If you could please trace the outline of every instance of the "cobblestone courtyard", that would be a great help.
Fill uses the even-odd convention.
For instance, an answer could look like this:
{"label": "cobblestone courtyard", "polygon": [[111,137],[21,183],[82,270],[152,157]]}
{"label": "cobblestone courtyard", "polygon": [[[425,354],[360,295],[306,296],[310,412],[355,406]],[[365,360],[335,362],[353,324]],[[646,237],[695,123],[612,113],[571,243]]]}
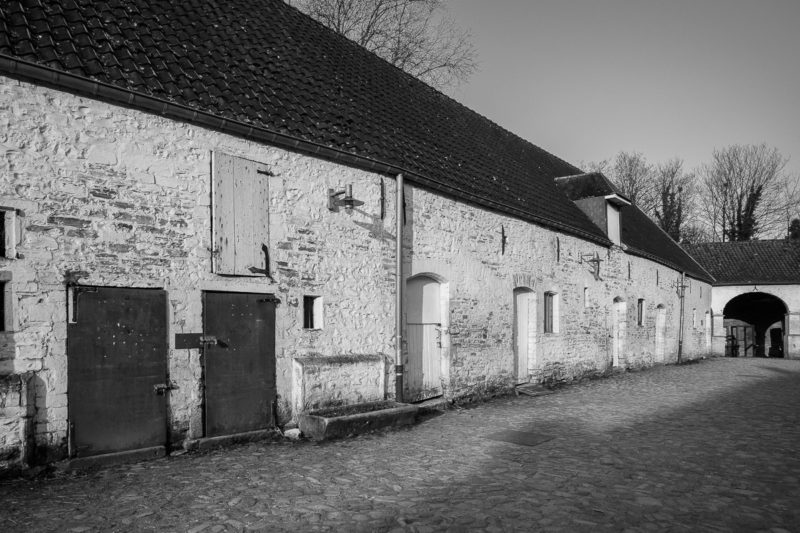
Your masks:
{"label": "cobblestone courtyard", "polygon": [[[140,464],[114,467],[86,474],[61,474],[44,480],[17,480],[0,483],[0,531],[320,531],[584,531],[799,531],[800,519],[800,361],[757,359],[715,359],[692,365],[661,367],[580,384],[540,397],[510,397],[430,417],[410,429],[326,443],[256,443],[195,455],[189,454]],[[504,436],[521,437],[533,446],[495,440]]]}

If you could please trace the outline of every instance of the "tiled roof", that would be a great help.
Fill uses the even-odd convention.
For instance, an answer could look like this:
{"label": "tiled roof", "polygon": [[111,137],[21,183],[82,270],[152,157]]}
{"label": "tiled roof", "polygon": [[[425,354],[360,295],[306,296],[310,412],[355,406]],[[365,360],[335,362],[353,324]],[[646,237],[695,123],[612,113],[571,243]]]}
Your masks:
{"label": "tiled roof", "polygon": [[[555,177],[580,173],[579,169],[507,131],[419,81],[278,0],[5,0],[0,6],[0,57],[13,58],[210,114],[311,145],[401,169],[410,182],[447,193],[456,198],[560,229],[607,245],[606,236],[552,183]],[[64,88],[63,77],[54,77],[51,84]],[[23,76],[8,67],[8,75]]]}
{"label": "tiled roof", "polygon": [[716,284],[800,283],[800,242],[796,240],[765,240],[763,241],[729,242],[704,243],[691,245],[687,244],[683,247],[716,278]]}
{"label": "tiled roof", "polygon": [[[625,205],[620,208],[621,241],[627,248],[629,253],[656,260],[699,279],[712,282],[711,275],[646,215],[634,205]],[[613,183],[601,173],[595,172],[558,178],[555,181],[561,190],[572,200],[577,200],[594,197],[603,197],[614,194],[624,197]]]}
{"label": "tiled roof", "polygon": [[581,174],[570,176],[560,177],[556,179],[556,183],[567,196],[573,200],[578,200],[591,197],[605,196],[614,194],[626,198],[622,194],[606,176],[599,172],[593,172],[589,173]]}

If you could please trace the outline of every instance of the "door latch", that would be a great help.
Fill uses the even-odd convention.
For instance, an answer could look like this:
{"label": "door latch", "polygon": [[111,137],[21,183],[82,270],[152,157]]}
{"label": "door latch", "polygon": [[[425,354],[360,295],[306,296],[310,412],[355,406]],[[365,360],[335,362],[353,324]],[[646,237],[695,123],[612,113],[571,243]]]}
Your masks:
{"label": "door latch", "polygon": [[169,383],[164,383],[153,385],[154,393],[160,396],[164,396],[167,390],[174,390],[180,388],[172,382]]}
{"label": "door latch", "polygon": [[211,335],[201,335],[199,339],[200,345],[204,347],[209,346],[218,345],[218,340],[215,336]]}

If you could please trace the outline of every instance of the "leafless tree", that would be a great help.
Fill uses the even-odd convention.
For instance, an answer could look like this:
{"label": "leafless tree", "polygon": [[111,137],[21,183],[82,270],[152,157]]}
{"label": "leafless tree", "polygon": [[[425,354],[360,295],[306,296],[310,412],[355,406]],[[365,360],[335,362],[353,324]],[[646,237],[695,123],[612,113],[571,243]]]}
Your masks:
{"label": "leafless tree", "polygon": [[677,242],[681,242],[683,232],[687,223],[692,221],[694,210],[695,174],[684,172],[682,159],[674,158],[657,166],[653,173],[653,215],[659,226]]}
{"label": "leafless tree", "polygon": [[652,215],[655,204],[654,168],[641,153],[620,151],[612,160],[605,160],[598,162],[581,163],[588,171],[600,172],[610,179],[629,200],[647,214]]}
{"label": "leafless tree", "polygon": [[762,145],[733,145],[714,151],[711,163],[704,166],[702,173],[702,202],[707,225],[716,240],[743,241],[761,237],[785,236],[792,215],[797,213],[798,187],[795,180],[784,172],[787,161],[776,149]]}
{"label": "leafless tree", "polygon": [[327,26],[430,85],[439,89],[457,85],[467,79],[477,69],[477,54],[468,31],[461,30],[453,19],[447,16],[443,0],[286,0],[291,4]]}

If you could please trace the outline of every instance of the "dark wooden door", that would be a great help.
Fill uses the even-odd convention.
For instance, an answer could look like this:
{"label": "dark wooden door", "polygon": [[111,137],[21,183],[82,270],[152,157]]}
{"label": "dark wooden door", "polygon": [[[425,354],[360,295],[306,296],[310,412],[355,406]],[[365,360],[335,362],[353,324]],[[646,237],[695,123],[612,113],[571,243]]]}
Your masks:
{"label": "dark wooden door", "polygon": [[167,383],[167,302],[165,290],[94,287],[75,288],[72,323],[68,325],[67,355],[68,359],[68,409],[75,455],[80,457],[166,445],[167,439],[167,405],[164,390],[158,391],[154,386]]}
{"label": "dark wooden door", "polygon": [[204,292],[204,336],[216,338],[216,343],[206,343],[204,351],[205,403],[205,427],[206,437],[226,435],[273,427],[273,403],[276,398],[275,367],[275,298],[263,294]]}

